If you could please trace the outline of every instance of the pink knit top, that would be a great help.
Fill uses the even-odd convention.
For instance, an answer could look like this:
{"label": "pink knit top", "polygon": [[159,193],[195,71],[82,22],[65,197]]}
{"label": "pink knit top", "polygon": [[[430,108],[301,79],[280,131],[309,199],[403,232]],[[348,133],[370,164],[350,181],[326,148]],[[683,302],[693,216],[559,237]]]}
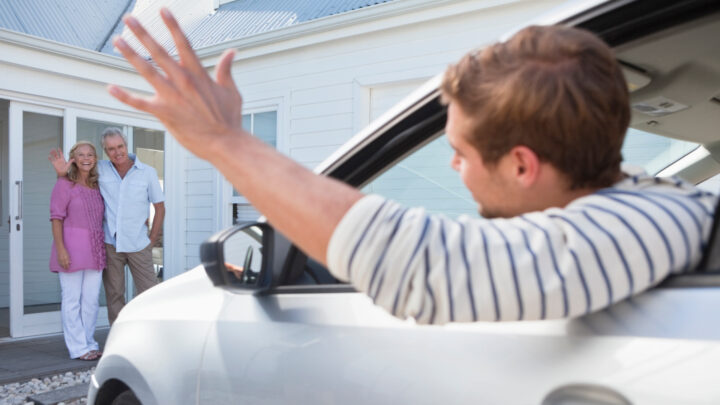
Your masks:
{"label": "pink knit top", "polygon": [[106,264],[104,236],[102,225],[104,209],[104,204],[99,189],[91,189],[75,183],[63,177],[58,179],[52,191],[50,205],[50,219],[58,219],[63,221],[63,237],[64,243],[70,257],[70,266],[68,270],[63,269],[58,262],[55,242],[52,246],[50,261],[50,271],[55,272],[71,272],[81,270],[102,270]]}

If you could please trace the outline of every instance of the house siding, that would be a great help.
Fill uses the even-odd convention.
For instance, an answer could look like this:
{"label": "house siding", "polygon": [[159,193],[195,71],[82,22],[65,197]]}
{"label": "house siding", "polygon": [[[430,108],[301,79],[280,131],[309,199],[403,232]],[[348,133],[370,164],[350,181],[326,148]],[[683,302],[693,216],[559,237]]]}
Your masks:
{"label": "house siding", "polygon": [[201,242],[215,231],[215,210],[217,197],[214,191],[215,179],[218,173],[208,162],[191,155],[186,157],[185,168],[185,188],[186,200],[185,225],[184,260],[185,268],[189,269],[196,266],[200,263],[199,254],[199,249]]}

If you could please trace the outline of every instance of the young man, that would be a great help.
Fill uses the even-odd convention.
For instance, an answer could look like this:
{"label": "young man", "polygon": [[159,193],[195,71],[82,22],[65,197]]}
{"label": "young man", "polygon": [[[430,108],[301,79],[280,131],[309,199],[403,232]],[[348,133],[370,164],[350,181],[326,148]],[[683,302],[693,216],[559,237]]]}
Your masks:
{"label": "young man", "polygon": [[[102,133],[102,146],[110,161],[102,160],[97,162],[100,189],[105,205],[103,224],[107,262],[107,266],[103,274],[103,284],[105,289],[109,320],[112,325],[125,303],[125,265],[129,266],[138,295],[158,283],[152,263],[152,248],[160,237],[164,216],[164,197],[155,169],[144,164],[128,152],[126,139],[119,128],[109,127]],[[55,150],[49,155],[58,176],[65,176],[70,162],[66,162],[61,152]],[[155,210],[155,215],[149,236],[147,226],[149,206],[152,202]]]}
{"label": "young man", "polygon": [[698,263],[709,232],[716,199],[681,181],[622,174],[620,151],[630,115],[627,86],[609,47],[588,32],[562,27],[529,27],[509,40],[468,55],[447,70],[441,91],[448,106],[447,136],[456,153],[452,161],[486,218],[453,220],[427,214],[420,208],[408,209],[378,196],[366,196],[345,184],[314,174],[281,155],[241,128],[242,100],[230,74],[233,51],[224,53],[216,69],[216,82],[206,74],[172,15],[165,9],[160,12],[176,43],[181,63],[172,59],[132,16],[124,20],[166,74],[161,74],[118,37],[114,44],[158,92],[151,98],[136,97],[113,85],[108,90],[121,101],[157,116],[181,144],[198,156],[210,161],[266,216],[269,222],[311,256],[327,264],[333,274],[350,282],[396,316],[413,317],[424,323],[488,320],[522,320],[570,317],[594,311],[650,288],[671,273],[689,270]]}

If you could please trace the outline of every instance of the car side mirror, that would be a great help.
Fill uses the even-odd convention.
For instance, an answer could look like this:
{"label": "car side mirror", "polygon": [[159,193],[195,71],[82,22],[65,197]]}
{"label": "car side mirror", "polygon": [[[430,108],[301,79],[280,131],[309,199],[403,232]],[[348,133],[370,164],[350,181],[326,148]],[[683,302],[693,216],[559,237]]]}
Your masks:
{"label": "car side mirror", "polygon": [[219,232],[211,237],[200,246],[200,256],[207,274],[215,286],[226,286],[256,292],[266,291],[270,286],[271,282],[270,260],[272,256],[272,239],[273,228],[266,223],[257,222],[241,224]]}

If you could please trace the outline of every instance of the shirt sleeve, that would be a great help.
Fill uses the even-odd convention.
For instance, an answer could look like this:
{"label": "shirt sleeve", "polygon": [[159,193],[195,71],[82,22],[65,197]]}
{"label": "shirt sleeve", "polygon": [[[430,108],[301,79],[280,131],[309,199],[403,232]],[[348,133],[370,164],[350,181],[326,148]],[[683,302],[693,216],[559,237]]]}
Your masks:
{"label": "shirt sleeve", "polygon": [[[329,269],[337,278],[349,281],[355,288],[368,294],[375,303],[399,318],[413,317],[420,323],[535,320],[574,317],[604,308],[655,285],[672,271],[691,267],[701,256],[700,241],[707,236],[711,217],[703,222],[704,232],[688,220],[671,219],[664,211],[648,203],[638,209],[607,198],[595,197],[590,204],[569,209],[551,209],[508,219],[488,219],[464,216],[456,220],[429,214],[423,208],[407,208],[378,196],[363,197],[352,207],[337,226],[330,240],[327,258]],[[690,244],[683,242],[683,233],[692,239]],[[655,248],[665,244],[669,250]]]}
{"label": "shirt sleeve", "polygon": [[54,187],[51,193],[50,206],[50,219],[64,220],[66,218],[68,205],[70,201],[70,189],[69,191],[70,182],[63,178],[58,178]]}
{"label": "shirt sleeve", "polygon": [[150,176],[148,189],[150,202],[154,204],[164,202],[164,196],[163,191],[160,185],[156,170],[152,167],[148,167],[150,170]]}

